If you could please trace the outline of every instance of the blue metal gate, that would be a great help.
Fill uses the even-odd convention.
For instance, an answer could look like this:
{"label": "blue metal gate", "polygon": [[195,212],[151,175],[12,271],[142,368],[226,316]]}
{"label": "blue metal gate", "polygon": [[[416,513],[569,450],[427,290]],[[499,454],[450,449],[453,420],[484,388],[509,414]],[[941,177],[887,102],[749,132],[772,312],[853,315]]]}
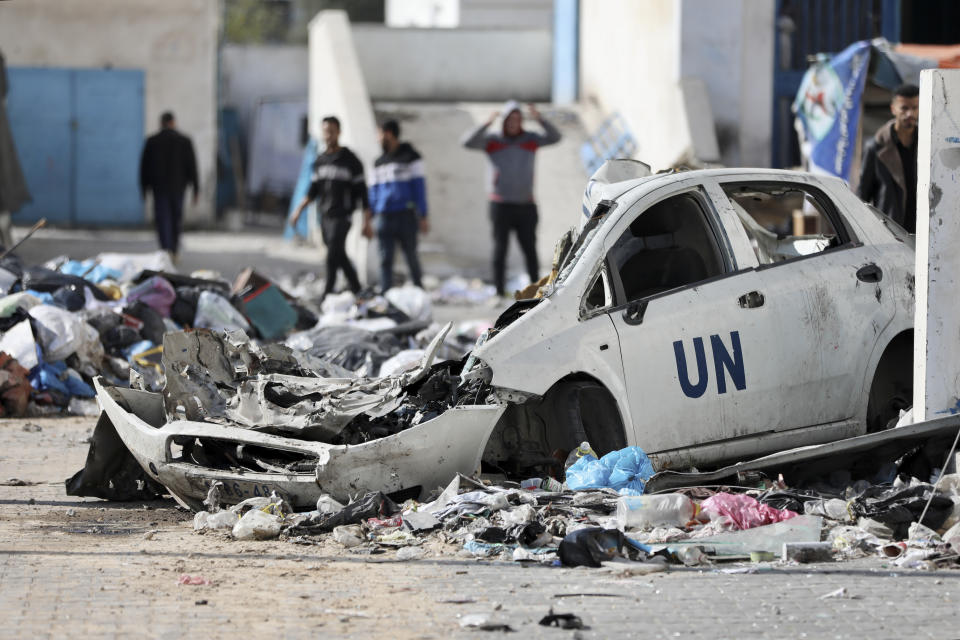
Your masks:
{"label": "blue metal gate", "polygon": [[781,168],[799,165],[799,147],[793,125],[791,106],[805,72],[809,66],[809,57],[821,53],[837,53],[854,42],[882,36],[895,43],[900,37],[900,0],[777,0],[776,15],[772,152],[772,166]]}
{"label": "blue metal gate", "polygon": [[100,70],[15,67],[8,69],[10,85],[7,108],[20,159],[33,200],[16,214],[15,221],[26,222],[44,217],[55,223],[99,226],[141,224],[144,219],[137,174],[144,133],[143,102],[144,73],[138,70]]}

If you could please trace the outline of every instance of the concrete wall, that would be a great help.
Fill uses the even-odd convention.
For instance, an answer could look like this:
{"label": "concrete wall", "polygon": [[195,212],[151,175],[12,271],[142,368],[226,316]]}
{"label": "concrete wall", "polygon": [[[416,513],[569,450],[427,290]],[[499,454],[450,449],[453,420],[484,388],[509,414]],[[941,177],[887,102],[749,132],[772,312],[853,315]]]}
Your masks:
{"label": "concrete wall", "polygon": [[222,105],[237,108],[242,126],[248,133],[253,121],[258,103],[265,98],[306,98],[308,94],[309,78],[309,59],[307,46],[245,45],[225,45],[221,54]]}
{"label": "concrete wall", "polygon": [[374,99],[391,100],[458,101],[482,101],[514,99],[535,101],[550,100],[552,67],[552,38],[550,29],[525,30],[451,29],[393,29],[381,26],[353,24],[353,37],[369,93]]}
{"label": "concrete wall", "polygon": [[772,126],[774,3],[739,0],[680,0],[681,17],[680,32],[680,52],[678,74],[680,78],[698,78],[705,83],[710,101],[723,163],[729,166],[765,166],[769,163]]}
{"label": "concrete wall", "polygon": [[770,159],[773,69],[774,3],[743,0],[647,0],[641,3],[628,0],[581,0],[581,98],[593,102],[604,113],[619,111],[628,122],[639,144],[638,158],[653,164],[656,169],[692,159],[735,166],[767,166]]}
{"label": "concrete wall", "polygon": [[145,73],[145,134],[157,130],[160,113],[169,109],[176,113],[179,128],[193,138],[198,161],[201,184],[201,197],[198,205],[187,204],[184,212],[188,222],[202,223],[212,218],[216,176],[216,54],[218,23],[217,3],[206,0],[166,0],[161,3],[149,0],[19,0],[0,3],[0,42],[9,66],[142,69]]}
{"label": "concrete wall", "polygon": [[459,0],[386,0],[385,7],[385,24],[392,28],[407,28],[412,27],[429,28],[455,28],[459,25],[460,4]]}
{"label": "concrete wall", "polygon": [[625,119],[638,143],[637,158],[651,164],[655,170],[671,166],[686,155],[690,146],[688,137],[677,132],[686,130],[682,98],[677,76],[679,65],[679,4],[673,0],[583,0],[581,4],[580,47],[581,99],[596,104],[603,113],[619,112]]}
{"label": "concrete wall", "polygon": [[[319,13],[308,25],[309,68],[308,117],[309,132],[314,139],[321,140],[321,124],[323,116],[336,115],[341,123],[340,143],[352,149],[369,170],[380,151],[372,106],[356,51],[347,15],[344,11],[332,10]],[[354,261],[362,282],[367,283],[374,272],[373,264],[369,260],[369,243],[361,235],[360,213],[355,213],[353,226],[347,239],[347,252]]]}
{"label": "concrete wall", "polygon": [[463,28],[497,28],[550,29],[552,25],[553,0],[459,0],[459,26]]}
{"label": "concrete wall", "polygon": [[960,341],[958,335],[960,308],[956,301],[960,280],[960,254],[956,249],[960,236],[960,188],[957,177],[960,166],[960,141],[956,117],[960,104],[960,69],[921,71],[918,148],[916,254],[916,291],[913,418],[915,422],[933,419],[960,412]]}
{"label": "concrete wall", "polygon": [[[485,186],[486,157],[484,153],[463,148],[458,142],[462,135],[488,118],[500,105],[496,103],[376,103],[376,113],[380,118],[392,117],[399,120],[402,130],[402,138],[412,143],[424,157],[431,230],[420,242],[425,272],[443,277],[457,273],[491,280],[492,237]],[[563,232],[579,223],[582,196],[587,178],[579,162],[579,148],[585,139],[584,130],[575,113],[565,110],[556,111],[544,106],[543,112],[561,131],[563,138],[559,144],[538,150],[536,158],[535,196],[539,206],[538,249],[541,272],[549,268],[555,242]],[[508,256],[508,276],[525,273],[518,245],[512,238]],[[399,256],[396,263],[399,270],[407,269]]]}

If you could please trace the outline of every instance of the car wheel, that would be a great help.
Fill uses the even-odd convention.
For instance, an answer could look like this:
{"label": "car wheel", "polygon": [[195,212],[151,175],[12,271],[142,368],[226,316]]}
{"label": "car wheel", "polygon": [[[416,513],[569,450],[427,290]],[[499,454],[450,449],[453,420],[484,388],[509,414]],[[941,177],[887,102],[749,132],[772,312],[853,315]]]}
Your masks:
{"label": "car wheel", "polygon": [[626,444],[624,428],[614,398],[602,385],[587,381],[561,383],[555,390],[554,412],[559,434],[562,434],[564,448],[571,451],[584,441],[588,441],[596,452],[601,455],[624,448]]}
{"label": "car wheel", "polygon": [[913,391],[912,364],[913,346],[912,339],[899,339],[888,347],[879,363],[871,386],[866,417],[867,433],[873,433],[893,427],[899,418],[900,411],[908,408],[912,405]]}

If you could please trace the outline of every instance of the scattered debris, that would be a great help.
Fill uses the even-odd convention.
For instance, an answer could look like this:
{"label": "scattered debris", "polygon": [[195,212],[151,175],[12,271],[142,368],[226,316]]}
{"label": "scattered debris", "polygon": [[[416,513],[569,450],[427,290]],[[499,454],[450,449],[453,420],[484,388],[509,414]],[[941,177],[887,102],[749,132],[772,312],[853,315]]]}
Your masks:
{"label": "scattered debris", "polygon": [[207,586],[213,584],[210,580],[200,575],[190,575],[185,573],[180,575],[177,582],[179,585],[200,586]]}
{"label": "scattered debris", "polygon": [[468,614],[461,617],[459,625],[463,628],[486,631],[492,631],[511,632],[515,631],[509,624],[501,620],[495,619],[488,614],[476,613],[478,614]]}
{"label": "scattered debris", "polygon": [[548,614],[541,619],[538,624],[542,626],[554,626],[563,629],[588,629],[584,625],[581,618],[571,613],[555,614],[551,608]]}

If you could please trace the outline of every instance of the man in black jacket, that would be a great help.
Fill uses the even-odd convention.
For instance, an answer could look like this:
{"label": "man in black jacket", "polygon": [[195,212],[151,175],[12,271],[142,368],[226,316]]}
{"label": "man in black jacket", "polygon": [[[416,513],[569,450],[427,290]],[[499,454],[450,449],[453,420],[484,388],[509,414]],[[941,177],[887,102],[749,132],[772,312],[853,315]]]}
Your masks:
{"label": "man in black jacket", "polygon": [[146,140],[140,163],[140,194],[144,198],[148,189],[152,192],[156,227],[161,248],[169,253],[173,259],[177,258],[182,227],[184,194],[188,185],[192,187],[192,202],[196,205],[198,194],[198,181],[196,159],[190,138],[178,132],[174,115],[170,112],[164,112],[160,118],[161,130]]}
{"label": "man in black jacket", "polygon": [[355,294],[359,292],[361,287],[357,273],[346,252],[346,238],[352,222],[352,214],[358,205],[363,207],[366,217],[369,218],[369,205],[363,165],[354,153],[347,148],[339,145],[340,123],[336,117],[328,116],[322,119],[321,130],[326,147],[314,162],[312,180],[307,194],[298,205],[290,219],[290,225],[296,227],[301,215],[310,202],[316,200],[320,219],[323,240],[327,248],[324,297],[334,290],[338,270],[343,270],[351,291]]}
{"label": "man in black jacket", "polygon": [[862,163],[858,191],[859,197],[866,202],[873,204],[910,233],[916,233],[917,160],[919,100],[919,88],[914,85],[902,85],[896,89],[891,105],[893,119],[883,125],[867,145]]}

